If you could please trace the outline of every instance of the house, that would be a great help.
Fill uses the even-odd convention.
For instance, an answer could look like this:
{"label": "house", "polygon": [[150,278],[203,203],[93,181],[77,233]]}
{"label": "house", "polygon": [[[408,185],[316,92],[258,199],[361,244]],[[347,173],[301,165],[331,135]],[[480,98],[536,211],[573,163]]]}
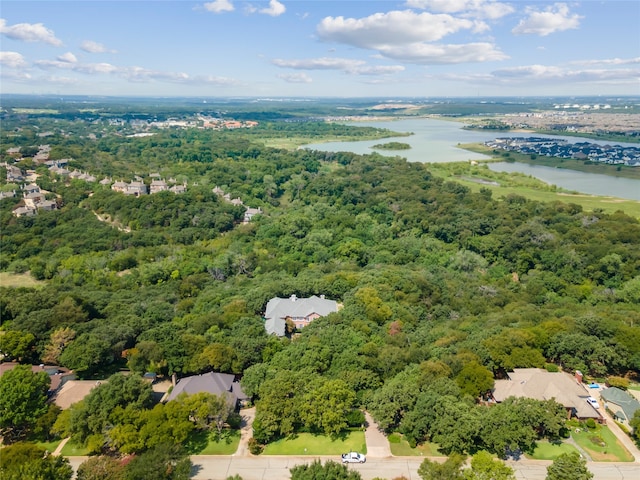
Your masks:
{"label": "house", "polygon": [[141,181],[133,181],[127,185],[127,188],[124,194],[137,196],[146,195],[148,192],[147,186]]}
{"label": "house", "polygon": [[592,406],[588,401],[591,395],[582,382],[582,374],[577,371],[575,377],[564,372],[549,372],[543,369],[533,368],[520,368],[508,373],[508,379],[496,380],[492,395],[496,402],[500,403],[509,397],[521,397],[542,400],[554,399],[565,407],[568,418],[575,417],[581,420],[591,418],[599,422],[604,422],[604,418],[597,409]]}
{"label": "house", "polygon": [[256,208],[248,207],[245,211],[244,216],[243,223],[249,223],[254,216],[263,213],[260,207]]}
{"label": "house", "polygon": [[169,187],[165,181],[161,179],[159,180],[153,179],[150,185],[150,192],[151,194],[163,191],[165,191],[169,190]]}
{"label": "house", "polygon": [[166,398],[166,401],[171,401],[178,397],[181,393],[192,394],[203,392],[210,393],[216,395],[223,395],[227,397],[230,403],[234,405],[242,404],[249,400],[249,397],[243,392],[239,382],[235,381],[235,376],[231,374],[212,372],[209,373],[185,377],[178,381]]}
{"label": "house", "polygon": [[288,298],[282,298],[276,297],[269,300],[266,306],[264,317],[265,321],[265,328],[268,334],[274,334],[278,336],[284,336],[286,331],[286,323],[288,319],[294,324],[296,328],[300,329],[307,325],[312,321],[318,318],[338,311],[338,305],[336,301],[325,299],[323,294],[319,297],[314,295],[308,298],[297,298],[296,295],[292,295]]}
{"label": "house", "polygon": [[[51,382],[50,383],[48,394],[51,396],[60,389],[60,387],[68,381],[75,379],[75,374],[70,370],[64,367],[40,364],[41,365],[32,365],[31,368],[32,372],[36,373],[44,371],[48,374]],[[19,364],[16,362],[5,362],[0,364],[0,376],[6,372],[13,369]]]}
{"label": "house", "polygon": [[628,393],[616,387],[611,387],[603,390],[600,395],[605,404],[605,408],[609,410],[613,416],[615,420],[630,428],[629,422],[633,417],[636,411],[640,409],[640,402]]}

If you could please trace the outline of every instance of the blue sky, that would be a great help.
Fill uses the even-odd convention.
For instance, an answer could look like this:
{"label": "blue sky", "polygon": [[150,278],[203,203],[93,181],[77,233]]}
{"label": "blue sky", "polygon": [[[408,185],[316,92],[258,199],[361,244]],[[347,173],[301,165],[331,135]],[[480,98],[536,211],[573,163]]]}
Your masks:
{"label": "blue sky", "polygon": [[578,95],[640,95],[640,2],[632,0],[567,2],[472,0],[340,1],[323,0],[215,1],[93,1],[3,0],[0,12],[0,89],[2,93],[85,95],[248,97],[353,96],[396,97]]}

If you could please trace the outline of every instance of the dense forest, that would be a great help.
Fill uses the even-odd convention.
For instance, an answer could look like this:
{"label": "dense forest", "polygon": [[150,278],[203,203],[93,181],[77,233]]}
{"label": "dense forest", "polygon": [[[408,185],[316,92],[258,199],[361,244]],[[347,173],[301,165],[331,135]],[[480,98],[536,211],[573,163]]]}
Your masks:
{"label": "dense forest", "polygon": [[[516,195],[495,199],[489,187],[477,192],[431,175],[428,165],[383,156],[267,148],[260,139],[314,132],[320,135],[358,135],[357,128],[314,122],[266,122],[253,130],[211,131],[196,129],[165,129],[146,137],[126,137],[109,124],[45,118],[42,124],[11,125],[2,132],[3,161],[8,147],[51,144],[51,159],[70,159],[69,165],[97,176],[129,181],[139,174],[148,184],[151,171],[187,183],[187,192],[128,197],[101,184],[61,178],[27,158],[16,165],[36,169],[39,185],[59,202],[60,209],[18,218],[11,214],[18,198],[0,199],[1,271],[29,274],[42,283],[34,288],[0,286],[1,349],[6,358],[25,363],[54,363],[73,369],[80,378],[102,379],[123,369],[177,376],[213,371],[237,374],[257,405],[254,439],[263,444],[301,430],[335,434],[362,421],[359,408],[367,408],[387,433],[400,431],[414,443],[432,439],[446,452],[472,453],[482,449],[501,454],[515,446],[528,449],[537,438],[562,436],[564,412],[555,403],[512,401],[487,410],[476,401],[513,367],[580,370],[589,378],[640,375],[640,222],[621,211],[613,214],[584,210],[575,204],[534,202]],[[268,337],[261,318],[268,299],[292,296],[326,295],[344,307],[286,338]],[[136,384],[129,403],[139,402],[140,414],[124,409],[107,421],[118,428],[109,447],[131,452],[153,449],[163,442],[135,437],[189,407],[150,407],[147,390]],[[99,451],[107,445],[86,403],[57,421],[57,431],[73,434]],[[212,189],[217,186],[264,213],[243,224],[243,207],[224,202]],[[37,137],[43,129],[54,132],[45,138]]]}

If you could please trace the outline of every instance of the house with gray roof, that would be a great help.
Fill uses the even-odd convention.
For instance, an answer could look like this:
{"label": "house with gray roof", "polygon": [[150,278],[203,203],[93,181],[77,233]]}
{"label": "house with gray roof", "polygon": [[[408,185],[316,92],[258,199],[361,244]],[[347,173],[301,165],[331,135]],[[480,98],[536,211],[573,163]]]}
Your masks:
{"label": "house with gray roof", "polygon": [[508,379],[495,380],[493,398],[499,403],[510,397],[521,397],[539,400],[548,400],[553,399],[564,406],[567,411],[568,418],[575,417],[581,420],[591,418],[599,422],[603,422],[605,418],[588,401],[591,395],[582,382],[582,375],[577,372],[575,376],[562,372],[549,372],[543,369],[535,368],[517,368],[508,373]]}
{"label": "house with gray roof", "polygon": [[602,390],[600,395],[605,404],[605,408],[611,412],[615,420],[630,428],[629,422],[633,417],[636,411],[640,409],[640,402],[628,393],[616,387],[612,387]]}
{"label": "house with gray roof", "polygon": [[242,390],[240,383],[235,381],[235,376],[232,374],[213,372],[203,374],[185,377],[179,380],[167,397],[166,401],[173,400],[183,393],[190,394],[194,394],[202,392],[225,396],[234,407],[247,401],[249,398]]}
{"label": "house with gray roof", "polygon": [[319,297],[315,295],[308,298],[297,298],[296,295],[292,295],[288,298],[282,298],[276,297],[269,300],[266,306],[264,315],[265,323],[265,328],[268,334],[274,334],[278,336],[285,336],[287,319],[289,320],[299,329],[304,327],[314,320],[318,318],[338,311],[338,305],[336,301],[325,299],[323,294]]}

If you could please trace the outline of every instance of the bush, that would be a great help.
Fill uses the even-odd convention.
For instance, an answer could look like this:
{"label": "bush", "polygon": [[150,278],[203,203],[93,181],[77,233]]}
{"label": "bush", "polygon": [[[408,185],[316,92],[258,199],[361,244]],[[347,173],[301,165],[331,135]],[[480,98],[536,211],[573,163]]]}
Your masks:
{"label": "bush", "polygon": [[264,445],[260,444],[255,438],[250,438],[248,444],[250,453],[254,455],[259,455],[263,452],[264,448]]}
{"label": "bush", "polygon": [[596,423],[594,419],[592,418],[588,418],[585,423],[587,428],[592,430],[596,428]]}
{"label": "bush", "polygon": [[546,363],[545,366],[546,371],[548,372],[555,373],[560,371],[559,367],[555,364],[551,363]]}
{"label": "bush", "polygon": [[623,390],[627,390],[629,386],[629,381],[627,378],[615,376],[611,376],[607,378],[606,383],[609,387],[616,387]]}

